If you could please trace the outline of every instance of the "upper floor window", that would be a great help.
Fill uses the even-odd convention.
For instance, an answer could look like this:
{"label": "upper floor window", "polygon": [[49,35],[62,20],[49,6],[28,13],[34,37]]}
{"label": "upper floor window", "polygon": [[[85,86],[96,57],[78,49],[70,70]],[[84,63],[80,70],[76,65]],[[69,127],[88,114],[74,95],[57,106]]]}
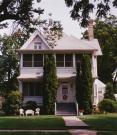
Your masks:
{"label": "upper floor window", "polygon": [[65,54],[65,67],[73,67],[73,55],[71,54]]}
{"label": "upper floor window", "polygon": [[23,54],[23,67],[43,67],[43,54]]}
{"label": "upper floor window", "polygon": [[40,42],[34,42],[34,49],[42,49],[42,43]]}
{"label": "upper floor window", "polygon": [[23,54],[23,67],[32,67],[32,54]]}
{"label": "upper floor window", "polygon": [[34,67],[43,67],[43,54],[34,54]]}
{"label": "upper floor window", "polygon": [[59,67],[64,67],[64,54],[56,54],[56,66]]}

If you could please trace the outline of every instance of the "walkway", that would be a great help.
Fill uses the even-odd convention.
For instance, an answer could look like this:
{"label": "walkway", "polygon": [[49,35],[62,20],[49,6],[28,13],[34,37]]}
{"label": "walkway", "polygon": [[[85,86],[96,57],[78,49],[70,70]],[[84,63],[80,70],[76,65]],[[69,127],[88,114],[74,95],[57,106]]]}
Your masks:
{"label": "walkway", "polygon": [[80,127],[88,128],[88,125],[75,116],[63,116],[63,118],[67,127],[79,127],[82,128]]}
{"label": "walkway", "polygon": [[70,129],[68,131],[73,135],[96,135],[96,131],[86,130],[89,126],[81,120],[75,116],[63,116],[63,118],[65,122],[65,125]]}

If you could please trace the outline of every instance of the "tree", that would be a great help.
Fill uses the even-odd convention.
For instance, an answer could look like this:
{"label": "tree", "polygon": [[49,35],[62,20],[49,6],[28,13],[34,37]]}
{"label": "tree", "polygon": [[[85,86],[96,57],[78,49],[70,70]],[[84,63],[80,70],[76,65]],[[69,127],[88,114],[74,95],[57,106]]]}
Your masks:
{"label": "tree", "polygon": [[44,64],[43,79],[43,100],[44,110],[45,114],[54,114],[54,107],[56,99],[56,95],[58,86],[57,76],[56,75],[56,71],[55,60],[53,54],[46,54],[44,58]]}
{"label": "tree", "polygon": [[67,7],[71,7],[72,9],[70,13],[72,19],[77,20],[81,22],[81,26],[86,27],[88,23],[88,19],[90,18],[90,13],[95,12],[93,11],[97,9],[96,14],[96,15],[98,18],[102,17],[106,17],[109,13],[111,6],[115,7],[116,9],[117,7],[117,0],[96,0],[92,1],[86,0],[65,0],[66,5]]}
{"label": "tree", "polygon": [[107,99],[115,100],[114,92],[113,85],[111,83],[107,83],[106,88],[105,95],[104,93],[104,98]]}
{"label": "tree", "polygon": [[[31,27],[32,23],[34,25],[36,25],[38,21],[39,20],[35,18],[36,15],[34,14],[38,14],[38,16],[42,14],[44,10],[43,11],[40,7],[39,9],[39,4],[40,0],[35,0],[37,1],[33,0],[1,0],[0,5],[0,19],[1,25],[0,23],[1,28],[3,27],[7,27],[8,25],[8,23],[4,23],[4,21],[11,20],[15,21],[16,22],[22,26],[26,28],[29,27]],[[36,4],[37,8],[34,7],[34,4]]]}
{"label": "tree", "polygon": [[5,114],[10,115],[16,115],[17,114],[22,102],[21,96],[19,92],[20,91],[13,91],[11,92],[10,92],[5,100],[4,104],[3,105],[3,109],[5,113]]}
{"label": "tree", "polygon": [[85,114],[90,114],[92,111],[92,76],[91,69],[90,56],[85,54],[84,53],[81,57],[81,63],[80,67],[77,67],[77,71],[76,86],[76,98],[79,105],[79,109],[83,110],[81,109],[83,109]]}
{"label": "tree", "polygon": [[0,86],[0,90],[3,94],[7,94],[12,90],[16,90],[18,85],[17,79],[16,77],[18,76],[19,70],[18,57],[17,57],[18,55],[16,50],[18,49],[20,45],[19,45],[17,40],[11,36],[4,35],[4,36],[0,38],[0,43],[1,47],[0,50],[2,54],[0,57],[0,65],[1,75]]}
{"label": "tree", "polygon": [[[55,103],[56,101],[56,97],[58,85],[58,83],[56,71],[55,59],[54,54],[50,53],[51,54],[45,54],[44,59],[43,77],[43,98],[44,112],[47,114],[54,114]],[[62,36],[62,28],[59,22],[58,21],[54,21],[50,19],[49,21],[42,25],[44,27],[42,27],[43,29],[42,30],[45,38],[49,46],[53,49],[56,44],[56,40],[60,39]]]}
{"label": "tree", "polygon": [[[98,73],[99,79],[105,83],[114,81],[112,79],[112,74],[117,67],[117,18],[115,16],[111,16],[109,17],[104,19],[103,21],[98,19],[95,20],[96,23],[94,27],[94,32],[95,38],[97,38],[99,42],[102,52],[103,55],[99,57],[98,57],[97,61],[98,59]],[[85,38],[87,38],[87,32],[85,32],[83,36]]]}
{"label": "tree", "polygon": [[46,21],[46,22],[42,24],[40,28],[43,33],[44,36],[48,44],[51,48],[55,48],[53,47],[56,46],[56,41],[60,39],[62,36],[63,31],[62,33],[62,31],[63,29],[59,21],[52,20],[51,17],[50,19]]}

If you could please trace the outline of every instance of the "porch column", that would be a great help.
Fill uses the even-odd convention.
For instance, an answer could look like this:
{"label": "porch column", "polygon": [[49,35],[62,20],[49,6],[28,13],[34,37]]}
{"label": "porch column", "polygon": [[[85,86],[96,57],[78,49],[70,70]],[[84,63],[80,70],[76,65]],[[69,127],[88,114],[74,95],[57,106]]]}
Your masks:
{"label": "porch column", "polygon": [[75,60],[75,54],[73,52],[73,67],[76,67]]}

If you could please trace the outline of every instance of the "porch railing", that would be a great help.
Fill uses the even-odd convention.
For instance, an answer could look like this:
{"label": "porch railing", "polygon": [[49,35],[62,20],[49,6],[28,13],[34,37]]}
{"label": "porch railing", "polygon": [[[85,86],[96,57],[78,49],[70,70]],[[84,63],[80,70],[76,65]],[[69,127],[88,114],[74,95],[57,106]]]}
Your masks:
{"label": "porch railing", "polygon": [[56,101],[55,104],[55,111],[54,109],[55,112],[55,116],[56,114]]}
{"label": "porch railing", "polygon": [[78,103],[76,101],[75,105],[76,103],[76,113],[78,117],[79,114]]}

